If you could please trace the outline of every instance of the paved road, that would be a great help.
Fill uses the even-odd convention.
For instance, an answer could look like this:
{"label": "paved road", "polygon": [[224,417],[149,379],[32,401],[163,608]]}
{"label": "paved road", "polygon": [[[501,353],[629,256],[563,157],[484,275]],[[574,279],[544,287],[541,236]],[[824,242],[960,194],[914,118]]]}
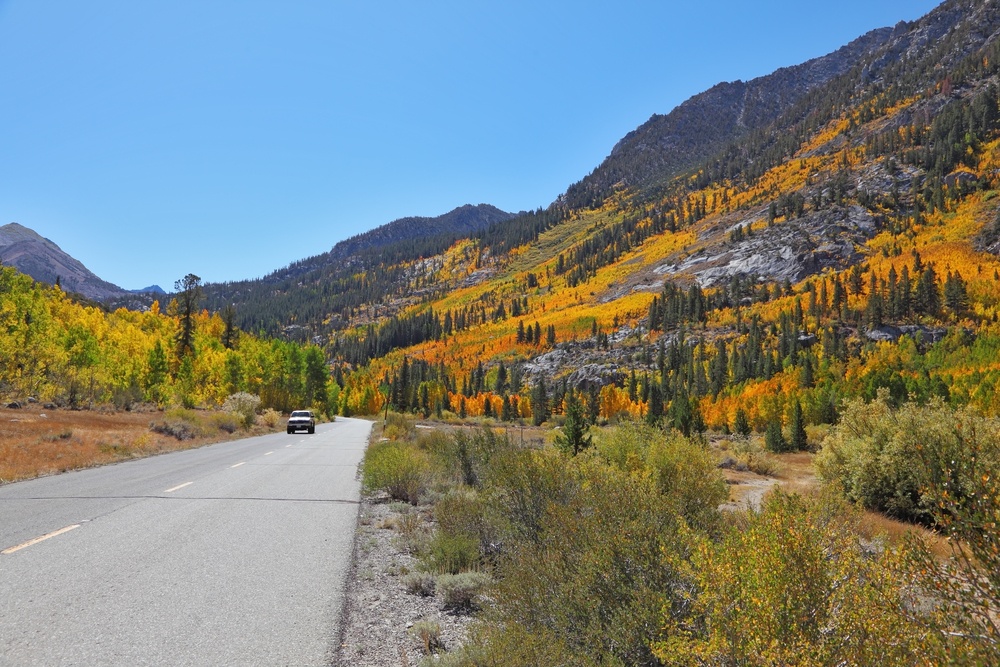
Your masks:
{"label": "paved road", "polygon": [[270,435],[3,486],[0,494],[0,665],[24,666],[263,665],[326,665],[336,640],[345,579],[350,563],[359,494],[356,472],[371,425],[363,420],[339,419],[334,423],[319,426],[315,435]]}

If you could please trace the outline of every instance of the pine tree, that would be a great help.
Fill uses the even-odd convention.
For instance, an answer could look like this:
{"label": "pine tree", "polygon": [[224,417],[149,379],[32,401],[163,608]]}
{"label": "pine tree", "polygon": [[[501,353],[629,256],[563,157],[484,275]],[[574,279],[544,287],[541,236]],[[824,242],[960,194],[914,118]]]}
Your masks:
{"label": "pine tree", "polygon": [[779,419],[775,419],[768,423],[765,433],[765,445],[768,450],[776,453],[780,453],[786,451],[788,447],[787,443],[782,432],[782,426]]}
{"label": "pine tree", "polygon": [[807,437],[805,427],[805,421],[800,401],[796,399],[793,404],[791,418],[789,426],[790,430],[790,440],[788,444],[789,448],[793,450],[805,450],[807,447]]}
{"label": "pine tree", "polygon": [[544,381],[541,377],[537,379],[535,386],[532,391],[531,398],[532,421],[535,426],[539,426],[547,420],[549,416],[549,407],[547,394]]}
{"label": "pine tree", "polygon": [[562,428],[562,432],[556,435],[555,442],[559,449],[574,456],[578,454],[584,449],[590,446],[592,441],[592,436],[587,433],[589,428],[584,413],[584,409],[574,392],[570,391],[566,398],[566,417]]}
{"label": "pine tree", "polygon": [[737,408],[734,416],[733,425],[733,432],[742,437],[748,437],[752,431],[747,413],[741,408]]}

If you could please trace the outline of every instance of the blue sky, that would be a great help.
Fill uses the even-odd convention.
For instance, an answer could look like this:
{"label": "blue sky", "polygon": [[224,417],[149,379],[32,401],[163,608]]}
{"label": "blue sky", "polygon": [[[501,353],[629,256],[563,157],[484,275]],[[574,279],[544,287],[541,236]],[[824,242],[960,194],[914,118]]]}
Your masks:
{"label": "blue sky", "polygon": [[338,241],[405,215],[436,216],[464,204],[490,203],[511,212],[544,207],[600,163],[619,139],[655,113],[664,113],[719,81],[746,80],[828,53],[872,29],[918,18],[938,4],[934,0],[737,1],[493,2],[273,1],[0,0],[0,224],[19,222],[56,242],[101,277],[129,289],[156,283],[167,289],[188,272],[212,282],[260,277],[297,259],[326,251]]}

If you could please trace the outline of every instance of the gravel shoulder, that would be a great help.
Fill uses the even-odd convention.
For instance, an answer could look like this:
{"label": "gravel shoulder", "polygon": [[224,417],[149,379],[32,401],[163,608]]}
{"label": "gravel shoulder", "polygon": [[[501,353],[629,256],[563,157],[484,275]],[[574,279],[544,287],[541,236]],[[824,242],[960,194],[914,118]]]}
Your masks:
{"label": "gravel shoulder", "polygon": [[332,663],[336,667],[394,667],[418,665],[428,654],[424,641],[417,635],[420,627],[438,627],[441,650],[453,650],[464,643],[472,617],[443,609],[442,601],[436,596],[420,596],[407,591],[404,581],[407,574],[418,570],[419,564],[409,545],[430,534],[433,524],[428,506],[414,507],[376,496],[362,498],[355,538],[353,566],[348,576],[339,648]]}

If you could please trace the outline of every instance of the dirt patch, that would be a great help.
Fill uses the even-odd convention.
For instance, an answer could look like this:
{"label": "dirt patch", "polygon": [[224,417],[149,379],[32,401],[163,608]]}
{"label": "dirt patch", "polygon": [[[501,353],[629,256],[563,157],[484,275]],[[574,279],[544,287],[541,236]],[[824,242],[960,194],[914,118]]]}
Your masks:
{"label": "dirt patch", "polygon": [[163,420],[164,412],[110,412],[83,410],[45,409],[35,403],[19,409],[0,408],[0,483],[5,483],[188,448],[275,431],[263,426],[256,426],[253,431],[228,432],[220,428],[209,411],[197,411],[199,426],[193,438],[182,441],[150,430],[150,422]]}

